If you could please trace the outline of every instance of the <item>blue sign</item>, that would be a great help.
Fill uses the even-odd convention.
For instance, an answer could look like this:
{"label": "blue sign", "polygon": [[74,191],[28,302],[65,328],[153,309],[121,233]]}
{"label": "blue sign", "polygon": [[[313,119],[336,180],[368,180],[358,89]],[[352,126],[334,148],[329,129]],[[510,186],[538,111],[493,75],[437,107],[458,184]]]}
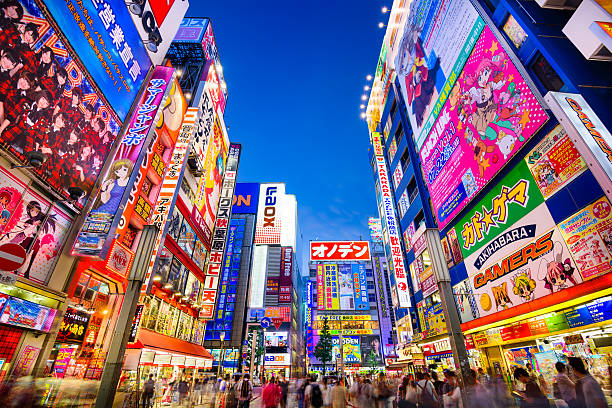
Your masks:
{"label": "blue sign", "polygon": [[568,324],[570,328],[573,328],[581,326],[593,324],[594,322],[592,317],[587,306],[582,306],[569,311],[565,312]]}
{"label": "blue sign", "polygon": [[151,61],[131,18],[125,2],[117,0],[45,0],[45,4],[70,44],[111,106],[123,122],[151,66]]}
{"label": "blue sign", "polygon": [[593,322],[597,323],[612,319],[612,298],[609,297],[600,299],[588,304],[587,307],[593,320]]}
{"label": "blue sign", "polygon": [[232,210],[232,214],[257,214],[259,191],[259,183],[237,183],[234,194],[234,200]]}
{"label": "blue sign", "polygon": [[260,324],[262,328],[267,329],[272,323],[270,318],[269,317],[265,317],[261,319]]}
{"label": "blue sign", "polygon": [[353,279],[353,285],[355,305],[355,310],[369,310],[369,303],[367,285],[367,281],[365,269],[365,265],[361,264],[355,263],[351,264]]}

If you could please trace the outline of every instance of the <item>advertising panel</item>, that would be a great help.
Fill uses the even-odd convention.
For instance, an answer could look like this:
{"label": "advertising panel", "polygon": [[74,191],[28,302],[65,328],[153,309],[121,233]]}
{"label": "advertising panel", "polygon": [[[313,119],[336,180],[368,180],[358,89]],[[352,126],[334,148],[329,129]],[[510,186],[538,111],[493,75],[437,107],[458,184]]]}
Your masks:
{"label": "advertising panel", "polygon": [[607,198],[603,197],[570,217],[559,224],[559,228],[568,246],[583,279],[588,280],[606,274],[612,270],[612,208]]}
{"label": "advertising panel", "polygon": [[157,122],[162,110],[157,107],[165,105],[166,95],[174,75],[174,69],[166,67],[159,66],[155,69],[147,87],[143,94],[127,128],[113,159],[112,164],[102,183],[94,205],[84,221],[73,248],[73,254],[83,256],[105,257],[120,219],[123,207],[130,195],[130,190],[138,174],[134,169],[139,169],[145,155],[141,154],[145,149],[151,137],[151,130]]}
{"label": "advertising panel", "polygon": [[266,353],[283,353],[287,352],[288,342],[288,332],[264,332],[264,342],[266,349]]}
{"label": "advertising panel", "polygon": [[355,304],[353,284],[353,276],[350,264],[342,264],[338,266],[338,276],[340,296],[340,310],[355,310]]}
{"label": "advertising panel", "polygon": [[12,297],[8,297],[0,318],[0,323],[28,328],[28,329],[41,330],[44,326],[50,311],[48,307],[42,306],[32,302]]}
{"label": "advertising panel", "polygon": [[467,279],[452,287],[459,314],[462,323],[466,323],[479,317],[476,301],[473,291],[470,284],[470,280]]}
{"label": "advertising panel", "polygon": [[310,261],[370,261],[370,250],[368,241],[310,241]]}
{"label": "advertising panel", "polygon": [[[467,257],[484,247],[490,251],[503,247],[507,241],[518,239],[521,234],[519,230],[508,230],[501,242],[496,240],[492,242],[492,238],[501,232],[507,230],[507,226],[512,225],[545,201],[533,179],[526,163],[520,162],[494,187],[474,206],[474,210],[469,212],[456,223],[457,236],[463,256]],[[529,236],[535,237],[534,230]]]}
{"label": "advertising panel", "polygon": [[290,354],[288,353],[274,354],[270,354],[266,353],[265,356],[265,361],[264,365],[267,366],[289,366],[290,364]]}
{"label": "advertising panel", "polygon": [[479,254],[473,254],[470,260],[466,259],[466,267],[476,298],[480,317],[523,304],[582,282],[582,277],[576,272],[576,267],[562,236],[556,227],[526,244],[519,241],[515,241],[507,245],[503,254],[496,256],[494,260],[488,259],[484,265],[477,270],[474,266],[474,258]]}
{"label": "advertising panel", "polygon": [[485,27],[450,95],[420,151],[424,178],[431,193],[432,202],[440,228],[448,224],[540,128],[548,120],[548,116],[488,27]]}
{"label": "advertising panel", "polygon": [[83,64],[121,120],[125,120],[129,110],[152,64],[124,2],[116,0],[93,0],[77,1],[45,0],[44,4],[49,11]]}
{"label": "advertising panel", "polygon": [[[0,117],[0,142],[23,164],[29,164],[27,155],[36,150],[48,156],[44,165],[29,170],[43,179],[45,183],[65,197],[69,196],[67,191],[68,187],[80,187],[88,196],[96,180],[120,126],[111,110],[74,58],[73,54],[59,38],[58,34],[34,1],[17,1],[15,5],[16,18],[7,18],[0,44],[7,57],[7,68],[2,80],[4,89],[1,101],[4,113]],[[139,85],[131,90],[133,94],[121,119],[123,119],[138,90]],[[114,89],[101,89],[111,97],[119,92]],[[97,63],[85,66],[95,71],[101,65]],[[141,83],[148,68],[144,68]],[[71,30],[64,30],[65,35],[71,34]],[[68,18],[72,18],[72,13],[66,13]],[[78,205],[83,205],[85,197]]]}
{"label": "advertising panel", "polygon": [[340,301],[339,296],[339,292],[337,274],[337,264],[324,264],[325,282],[325,310],[339,310]]}
{"label": "advertising panel", "polygon": [[350,265],[352,270],[353,286],[355,305],[355,310],[369,310],[369,302],[367,288],[367,283],[365,271],[365,266],[361,264],[354,263]]}
{"label": "advertising panel", "polygon": [[69,347],[67,348],[60,348],[58,352],[57,356],[53,365],[53,373],[54,377],[59,378],[64,378],[67,369],[74,352],[78,349]]}
{"label": "advertising panel", "polygon": [[468,0],[436,0],[432,1],[418,0],[411,3],[409,12],[403,34],[395,60],[395,66],[403,97],[406,102],[408,117],[414,134],[417,150],[421,148],[453,86],[459,75],[484,25],[476,10]]}
{"label": "advertising panel", "polygon": [[377,170],[380,184],[382,201],[383,212],[382,217],[386,226],[387,241],[391,249],[390,257],[392,261],[392,266],[398,298],[399,307],[410,307],[411,304],[407,278],[400,238],[400,232],[395,211],[392,194],[392,190],[390,186],[386,165],[384,157],[377,156],[376,159]]}
{"label": "advertising panel", "polygon": [[253,214],[257,213],[259,195],[260,187],[259,183],[237,183],[233,202],[232,213],[235,214]]}
{"label": "advertising panel", "polygon": [[29,375],[36,360],[40,351],[40,348],[28,345],[24,347],[24,348],[21,354],[15,364],[12,373],[13,376],[18,377],[26,375]]}
{"label": "advertising panel", "polygon": [[293,260],[293,247],[282,247],[281,252],[281,268],[279,280],[279,303],[290,303],[291,301],[292,282]]}
{"label": "advertising panel", "polygon": [[57,337],[58,341],[63,343],[70,342],[81,343],[85,338],[87,329],[91,316],[90,314],[83,311],[68,307],[63,318]]}
{"label": "advertising panel", "polygon": [[587,165],[564,130],[561,125],[557,125],[552,131],[547,134],[544,139],[524,158],[537,184],[545,199],[549,198],[555,193],[568,184],[577,176],[587,169]]}
{"label": "advertising panel", "polygon": [[[70,217],[32,190],[24,183],[13,175],[7,170],[0,166],[0,252],[4,252],[1,248],[6,244],[18,245],[22,256],[21,265],[14,273],[43,285],[47,283],[58,259],[67,236],[72,221]],[[1,266],[0,270],[6,270]]]}
{"label": "advertising panel", "polygon": [[266,296],[268,300],[270,300],[269,296],[278,296],[279,290],[279,277],[267,277],[266,280]]}
{"label": "advertising panel", "polygon": [[369,336],[361,336],[361,349],[363,365],[372,367],[373,366],[383,366],[383,358],[381,345],[380,341],[379,336],[367,335]]}
{"label": "advertising panel", "polygon": [[[343,358],[345,363],[357,363],[361,362],[360,341],[359,336],[347,336],[343,338],[343,349],[342,347],[343,354]],[[338,339],[338,345],[339,343],[339,337]]]}
{"label": "advertising panel", "polygon": [[226,128],[222,116],[217,115],[214,122],[213,135],[208,145],[207,151],[204,164],[204,173],[200,178],[193,212],[199,211],[200,215],[204,218],[204,242],[207,247],[211,246],[212,233],[215,223],[215,214],[217,213],[220,196],[222,182],[226,165],[226,161],[228,153],[229,141]]}
{"label": "advertising panel", "polygon": [[370,230],[370,237],[372,242],[378,243],[382,242],[382,227],[380,218],[376,218],[370,217],[368,221],[368,226]]}
{"label": "advertising panel", "polygon": [[419,283],[420,289],[424,298],[431,295],[437,290],[438,290],[437,283],[436,279],[433,272],[433,268],[429,267],[423,269],[419,276]]}
{"label": "advertising panel", "polygon": [[317,265],[317,310],[325,310],[325,279],[323,265]]}
{"label": "advertising panel", "polygon": [[281,183],[267,184],[260,184],[259,198],[255,238],[254,244],[280,244],[281,238],[282,221],[280,215],[281,200],[285,194],[285,185]]}

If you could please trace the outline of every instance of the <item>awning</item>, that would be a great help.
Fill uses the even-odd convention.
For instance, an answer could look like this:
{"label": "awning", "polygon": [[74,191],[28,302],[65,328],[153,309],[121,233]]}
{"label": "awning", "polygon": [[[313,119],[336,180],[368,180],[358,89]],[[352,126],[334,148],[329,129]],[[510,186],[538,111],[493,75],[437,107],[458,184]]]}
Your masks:
{"label": "awning", "polygon": [[127,348],[148,348],[150,349],[173,353],[178,353],[212,360],[213,358],[209,351],[202,346],[191,343],[168,336],[146,329],[141,328],[138,335],[136,343],[127,344]]}

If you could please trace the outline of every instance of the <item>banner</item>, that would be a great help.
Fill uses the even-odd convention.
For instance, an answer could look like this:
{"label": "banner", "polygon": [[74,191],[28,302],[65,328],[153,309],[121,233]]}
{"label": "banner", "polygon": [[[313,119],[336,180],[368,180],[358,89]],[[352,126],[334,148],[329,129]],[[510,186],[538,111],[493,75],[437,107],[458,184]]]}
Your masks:
{"label": "banner", "polygon": [[339,310],[340,307],[339,292],[337,274],[337,264],[324,264],[325,280],[325,310]]}
{"label": "banner", "polygon": [[355,310],[355,304],[353,284],[353,277],[351,267],[349,264],[339,264],[338,267],[338,274],[340,297],[340,310]]}
{"label": "banner", "polygon": [[354,262],[351,266],[353,279],[353,285],[355,305],[355,310],[369,310],[369,303],[367,287],[367,283],[365,271],[365,266],[361,264],[355,264]]}
{"label": "banner", "polygon": [[123,207],[130,195],[132,186],[138,174],[134,169],[139,169],[144,158],[146,149],[153,133],[152,130],[157,122],[162,110],[157,107],[164,106],[168,90],[174,76],[174,68],[159,66],[155,70],[147,87],[143,94],[126,130],[113,159],[112,164],[104,178],[93,206],[86,218],[76,239],[73,249],[73,255],[98,257],[104,259],[106,255],[122,214]]}
{"label": "banner", "polygon": [[362,336],[361,339],[362,366],[383,366],[383,359],[381,345],[380,341],[379,336],[367,335],[369,336]]}
{"label": "banner", "polygon": [[603,197],[570,217],[559,224],[559,228],[569,248],[583,279],[588,280],[606,274],[612,270],[612,208],[607,198]]}
{"label": "banner", "polygon": [[292,247],[281,247],[281,266],[279,282],[279,303],[291,303],[292,282],[293,260],[293,251]]}
{"label": "banner", "polygon": [[548,120],[548,116],[488,27],[485,27],[433,127],[419,153],[423,168],[423,176],[431,194],[432,203],[440,229],[446,226],[498,172],[539,129]]}
{"label": "banner", "polygon": [[587,169],[587,165],[575,147],[573,143],[560,124],[558,125],[524,158],[537,184],[545,199],[549,198]]}
{"label": "banner", "polygon": [[[382,241],[382,226],[380,218],[376,218],[370,217],[368,221],[368,226],[370,230],[370,235],[371,241],[377,243],[381,243]],[[398,168],[402,168],[399,165]]]}
{"label": "banner", "polygon": [[410,3],[410,7],[395,61],[395,67],[407,110],[407,115],[414,133],[417,150],[421,148],[453,86],[459,75],[484,25],[476,10],[468,0],[415,0]]}
{"label": "banner", "polygon": [[370,261],[370,253],[369,242],[365,241],[310,241],[310,261]]}
{"label": "banner", "polygon": [[285,185],[281,183],[276,183],[272,184],[260,184],[259,199],[257,214],[257,219],[254,244],[281,244],[281,240],[282,220],[280,215],[281,201],[285,194]]}
{"label": "banner", "polygon": [[233,202],[232,213],[235,214],[256,214],[257,212],[259,195],[260,187],[259,183],[237,183]]}
{"label": "banner", "polygon": [[325,279],[324,274],[323,265],[317,265],[317,310],[325,310]]}

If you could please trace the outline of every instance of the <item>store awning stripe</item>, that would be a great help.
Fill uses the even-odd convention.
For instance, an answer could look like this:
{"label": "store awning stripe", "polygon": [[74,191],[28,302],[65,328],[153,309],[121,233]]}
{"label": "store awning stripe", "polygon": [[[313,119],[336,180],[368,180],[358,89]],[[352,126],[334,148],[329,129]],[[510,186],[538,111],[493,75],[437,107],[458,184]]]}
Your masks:
{"label": "store awning stripe", "polygon": [[208,350],[202,346],[191,343],[155,332],[150,330],[141,328],[136,342],[127,346],[129,348],[148,348],[150,349],[173,353],[178,353],[202,358],[213,359],[213,357]]}

